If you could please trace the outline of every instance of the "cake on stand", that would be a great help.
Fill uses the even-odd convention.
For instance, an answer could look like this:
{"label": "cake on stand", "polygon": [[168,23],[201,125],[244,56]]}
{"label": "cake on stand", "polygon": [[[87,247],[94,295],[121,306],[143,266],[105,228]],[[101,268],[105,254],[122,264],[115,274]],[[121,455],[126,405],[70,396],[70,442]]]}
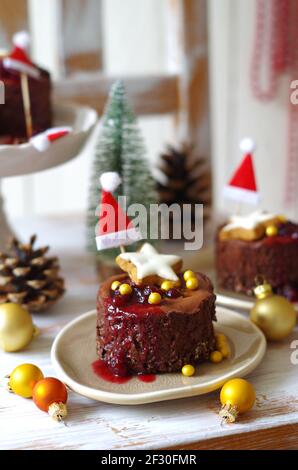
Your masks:
{"label": "cake on stand", "polygon": [[[29,174],[48,169],[64,163],[76,157],[83,149],[97,121],[97,113],[92,108],[70,104],[53,104],[53,126],[71,126],[72,132],[60,139],[55,141],[45,150],[41,152],[37,150],[31,142],[24,143],[19,145],[0,145],[0,185],[2,178]],[[4,249],[7,241],[13,234],[6,217],[3,207],[3,199],[0,193],[0,249]]]}

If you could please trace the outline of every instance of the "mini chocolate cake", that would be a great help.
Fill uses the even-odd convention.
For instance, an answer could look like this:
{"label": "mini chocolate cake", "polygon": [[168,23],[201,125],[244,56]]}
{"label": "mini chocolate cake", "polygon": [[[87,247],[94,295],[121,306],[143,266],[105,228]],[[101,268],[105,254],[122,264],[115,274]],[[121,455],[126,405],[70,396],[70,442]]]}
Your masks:
{"label": "mini chocolate cake", "polygon": [[219,230],[216,239],[216,263],[217,283],[218,287],[228,290],[249,295],[253,294],[256,276],[263,276],[271,285],[276,293],[284,295],[291,301],[298,301],[298,225],[290,222],[281,222],[276,224],[274,230],[267,228],[268,236],[265,231],[257,240],[249,240],[229,238],[222,239],[220,235],[222,229]]}
{"label": "mini chocolate cake", "polygon": [[[5,93],[5,104],[1,104],[0,121],[0,135],[26,139],[26,131],[24,111],[21,87],[20,78],[20,73],[15,71],[4,68],[2,59],[0,59],[0,80],[4,83]],[[40,74],[39,78],[28,77],[29,85],[33,131],[34,135],[51,127],[52,120],[51,101],[51,87],[50,76],[48,72],[38,67]]]}
{"label": "mini chocolate cake", "polygon": [[[181,280],[181,286],[170,289],[166,292],[156,285],[137,285],[125,274],[119,275],[106,280],[99,289],[97,300],[97,344],[99,357],[106,363],[114,375],[123,376],[131,374],[145,374],[176,371],[186,364],[194,364],[200,361],[207,360],[215,347],[215,340],[212,321],[215,320],[215,297],[212,284],[205,275],[197,273],[198,287],[195,291],[186,288],[182,275],[178,276]],[[133,289],[129,296],[122,296],[118,290],[112,290],[111,286],[114,281],[129,284]],[[153,293],[159,293],[162,301],[157,305],[151,305],[148,301],[148,296]]]}

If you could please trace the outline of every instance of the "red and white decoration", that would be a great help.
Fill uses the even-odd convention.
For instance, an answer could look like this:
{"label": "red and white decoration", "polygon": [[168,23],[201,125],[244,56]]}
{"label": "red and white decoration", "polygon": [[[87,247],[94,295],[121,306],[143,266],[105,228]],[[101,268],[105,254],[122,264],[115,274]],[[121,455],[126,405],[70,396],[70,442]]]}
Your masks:
{"label": "red and white decoration", "polygon": [[[297,80],[298,74],[298,0],[256,0],[256,12],[254,44],[252,45],[251,78],[251,84],[253,95],[260,101],[267,102],[281,97],[281,87],[291,95],[290,83]],[[298,195],[298,161],[297,157],[298,151],[298,106],[292,102],[289,95],[288,102],[288,118],[287,155],[285,159],[286,169],[285,173],[284,196],[285,207],[296,207]],[[281,82],[283,76],[287,77]]]}
{"label": "red and white decoration", "polygon": [[133,224],[116,200],[112,194],[121,183],[121,179],[118,173],[114,172],[106,172],[101,175],[100,182],[102,190],[102,194],[99,217],[99,222],[96,227],[96,241],[97,249],[101,250],[130,244],[142,239],[142,235],[139,231]]}
{"label": "red and white decoration", "polygon": [[55,127],[48,129],[48,130],[36,135],[30,139],[30,141],[35,148],[40,152],[43,152],[47,150],[54,141],[56,141],[72,132],[72,127],[68,126],[63,126],[65,127]]}
{"label": "red and white decoration", "polygon": [[259,202],[259,194],[257,188],[252,156],[255,149],[255,144],[253,140],[249,138],[245,138],[240,143],[240,149],[244,154],[242,162],[238,167],[227,185],[224,189],[224,196],[230,199],[245,203],[256,204]]}
{"label": "red and white decoration", "polygon": [[17,71],[25,74],[31,77],[35,78],[39,78],[40,74],[39,70],[33,63],[30,59],[28,55],[28,51],[30,40],[28,33],[23,31],[16,33],[13,37],[14,50],[8,56],[3,59],[3,64],[5,68]]}

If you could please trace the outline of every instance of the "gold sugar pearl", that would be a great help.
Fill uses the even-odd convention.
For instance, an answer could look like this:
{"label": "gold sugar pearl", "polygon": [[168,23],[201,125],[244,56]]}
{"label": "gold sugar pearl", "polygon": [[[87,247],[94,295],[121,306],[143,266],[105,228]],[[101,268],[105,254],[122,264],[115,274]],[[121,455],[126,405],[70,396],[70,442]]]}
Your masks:
{"label": "gold sugar pearl", "polygon": [[228,344],[227,343],[222,345],[221,345],[219,349],[219,350],[225,360],[227,358],[230,356],[230,349]]}
{"label": "gold sugar pearl", "polygon": [[191,278],[195,277],[195,273],[193,271],[189,270],[185,271],[183,276],[185,281],[186,281]]}
{"label": "gold sugar pearl", "polygon": [[181,371],[184,376],[189,377],[193,376],[195,374],[195,370],[194,366],[190,365],[191,364],[187,364],[182,367]]}
{"label": "gold sugar pearl", "polygon": [[276,225],[270,225],[266,227],[266,235],[269,237],[276,236],[278,233],[278,229]]}
{"label": "gold sugar pearl", "polygon": [[161,295],[160,294],[156,292],[152,292],[149,296],[148,299],[148,303],[156,305],[156,304],[160,304],[162,299]]}
{"label": "gold sugar pearl", "polygon": [[198,279],[196,277],[193,277],[189,278],[186,282],[186,288],[192,290],[194,290],[198,288],[199,282],[198,284]]}
{"label": "gold sugar pearl", "polygon": [[224,334],[220,333],[216,333],[218,334],[215,334],[216,343],[216,347],[218,351],[222,354],[223,358],[225,358],[229,357],[230,353],[230,350],[227,338]]}
{"label": "gold sugar pearl", "polygon": [[116,290],[118,289],[121,284],[121,282],[119,281],[114,281],[111,285],[111,290],[115,291]]}
{"label": "gold sugar pearl", "polygon": [[216,350],[214,351],[210,354],[210,361],[213,363],[218,363],[222,362],[223,358],[223,356],[221,352]]}
{"label": "gold sugar pearl", "polygon": [[216,333],[215,335],[216,343],[219,344],[226,343],[227,339],[226,336],[222,333]]}
{"label": "gold sugar pearl", "polygon": [[125,284],[121,284],[119,288],[119,291],[121,295],[130,295],[132,292],[132,288],[129,284],[123,283]]}
{"label": "gold sugar pearl", "polygon": [[161,285],[161,289],[165,291],[167,291],[173,288],[175,284],[173,281],[171,281],[165,280],[167,281],[163,281]]}

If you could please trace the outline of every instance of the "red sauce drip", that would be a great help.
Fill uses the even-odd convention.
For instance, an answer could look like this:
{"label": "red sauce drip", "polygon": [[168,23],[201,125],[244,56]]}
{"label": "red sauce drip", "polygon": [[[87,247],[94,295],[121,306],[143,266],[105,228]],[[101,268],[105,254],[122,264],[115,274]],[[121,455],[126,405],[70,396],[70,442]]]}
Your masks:
{"label": "red sauce drip", "polygon": [[289,236],[278,236],[278,235],[276,236],[268,237],[264,239],[264,243],[267,245],[282,244],[291,244],[298,243],[298,239],[293,238]]}
{"label": "red sauce drip", "polygon": [[92,363],[92,366],[94,373],[102,379],[112,383],[121,384],[123,384],[129,381],[132,377],[133,376],[126,376],[122,377],[114,375],[109,368],[105,362],[101,360],[96,360],[96,361]]}
{"label": "red sauce drip", "polygon": [[137,378],[141,381],[147,383],[154,382],[156,379],[156,375],[152,374],[140,374],[142,375],[138,375]]}
{"label": "red sauce drip", "polygon": [[[134,377],[132,375],[124,376],[118,376],[113,374],[111,370],[103,360],[97,360],[92,363],[93,372],[102,379],[108,382],[118,384],[122,384],[126,383]],[[141,374],[136,376],[139,380],[145,383],[150,383],[156,381],[156,376],[153,374]]]}

